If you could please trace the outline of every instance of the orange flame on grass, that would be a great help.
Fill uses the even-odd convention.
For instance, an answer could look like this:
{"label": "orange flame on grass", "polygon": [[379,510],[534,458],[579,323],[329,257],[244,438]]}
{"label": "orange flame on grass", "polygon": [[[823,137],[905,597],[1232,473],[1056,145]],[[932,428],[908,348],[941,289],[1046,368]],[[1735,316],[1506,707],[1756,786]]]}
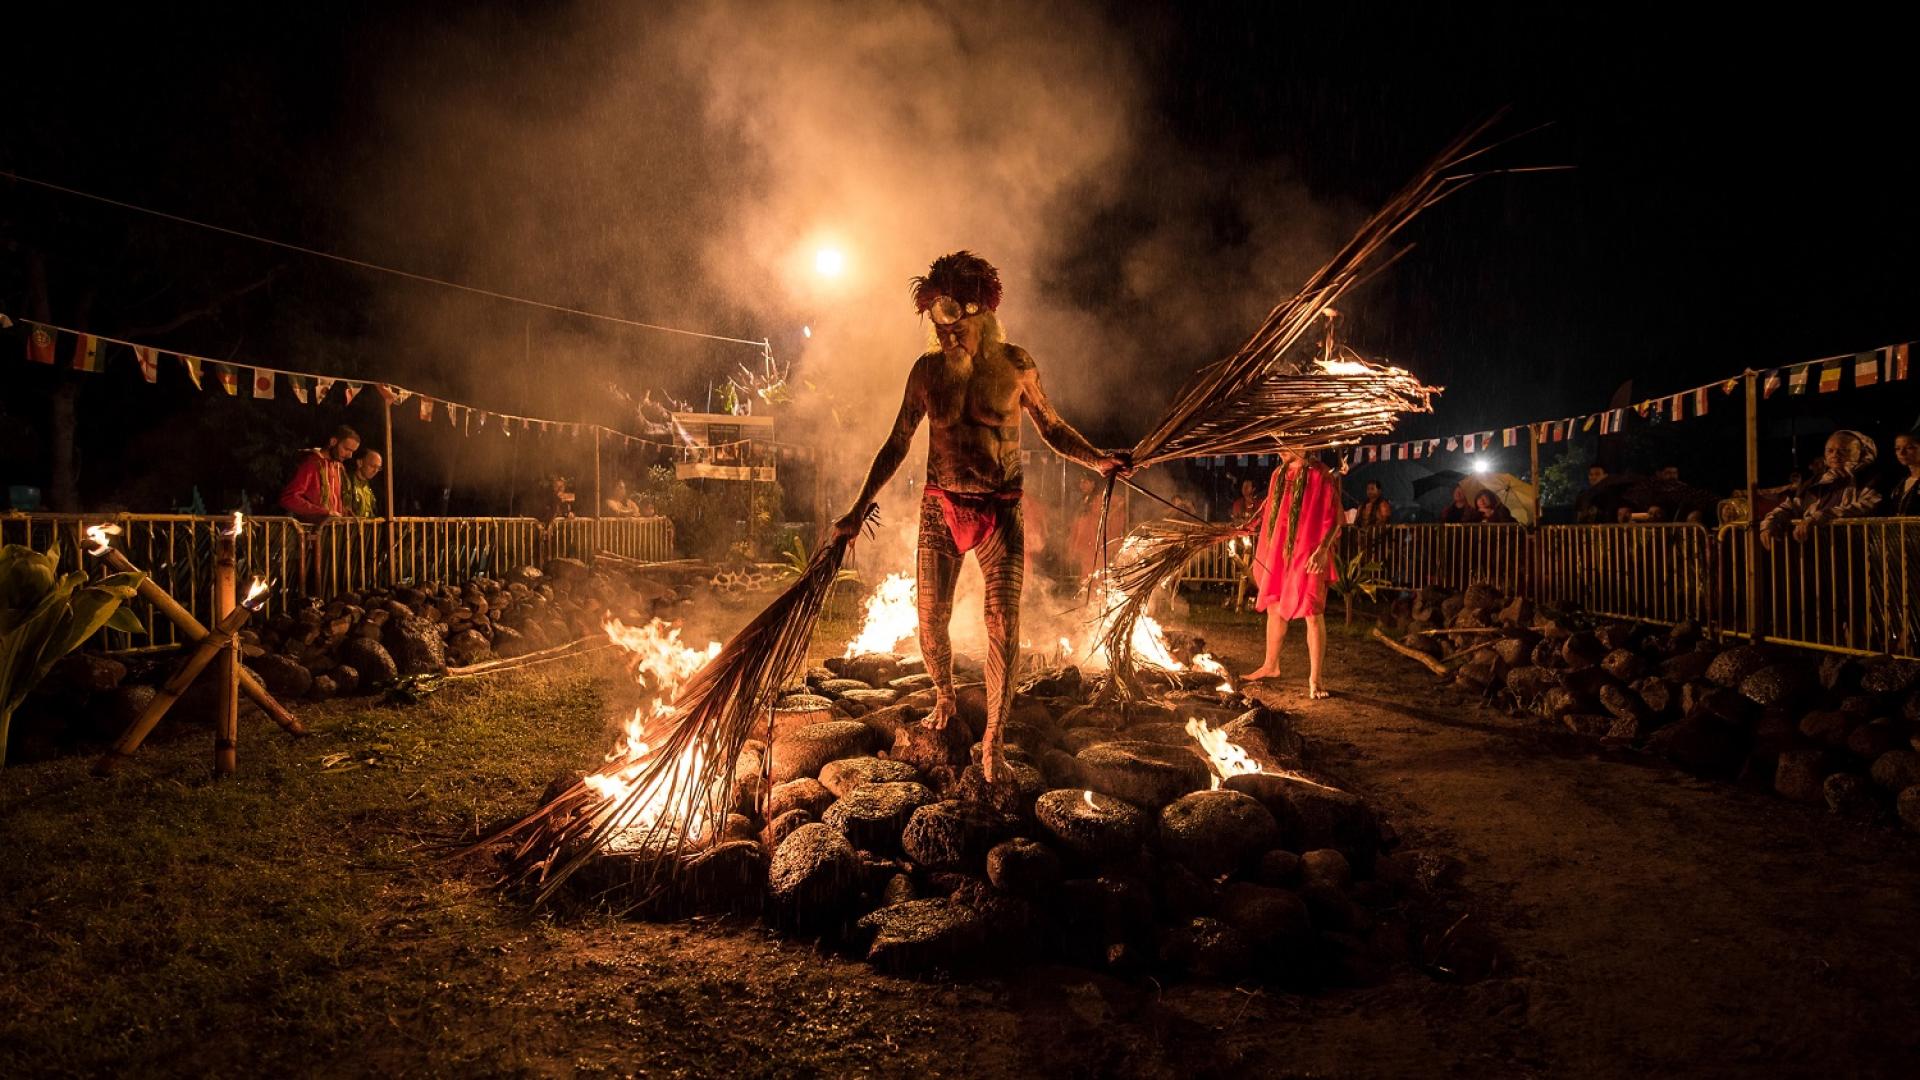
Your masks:
{"label": "orange flame on grass", "polygon": [[116,524],[89,525],[85,530],[85,534],[94,545],[89,551],[90,555],[97,557],[105,555],[111,548],[111,537],[121,534],[122,528]]}
{"label": "orange flame on grass", "polygon": [[907,574],[895,573],[889,575],[867,599],[865,620],[859,633],[847,646],[844,656],[850,658],[865,653],[892,652],[901,641],[915,636],[918,626],[915,578]]}
{"label": "orange flame on grass", "polygon": [[602,624],[611,641],[626,652],[636,680],[654,696],[647,705],[637,708],[625,725],[620,742],[607,754],[607,766],[583,779],[584,785],[603,800],[599,814],[618,815],[607,847],[616,850],[644,845],[663,821],[684,820],[689,824],[684,840],[701,840],[713,827],[714,793],[700,791],[690,782],[706,763],[703,748],[689,745],[667,773],[654,777],[639,799],[627,801],[654,763],[654,738],[647,733],[650,725],[657,729],[675,719],[677,712],[672,703],[681,686],[720,653],[723,644],[714,640],[702,651],[680,641],[680,630],[657,618],[637,628],[610,617]]}

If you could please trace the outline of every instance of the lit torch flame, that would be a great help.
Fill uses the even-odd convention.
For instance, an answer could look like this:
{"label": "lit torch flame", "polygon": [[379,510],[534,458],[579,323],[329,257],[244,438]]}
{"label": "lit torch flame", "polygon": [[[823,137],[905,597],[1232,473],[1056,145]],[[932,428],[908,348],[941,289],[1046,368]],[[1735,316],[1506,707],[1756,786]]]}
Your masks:
{"label": "lit torch flame", "polygon": [[244,516],[242,512],[236,511],[233,516],[233,523],[227,535],[237,537],[242,534],[244,527]]}
{"label": "lit torch flame", "polygon": [[911,575],[897,573],[889,575],[866,601],[866,617],[860,633],[847,645],[844,655],[849,658],[866,653],[890,652],[903,640],[913,637],[917,631],[916,582]]}
{"label": "lit torch flame", "polygon": [[94,545],[88,553],[95,557],[104,556],[111,548],[111,542],[110,537],[118,535],[122,532],[121,527],[115,524],[103,524],[90,526],[85,529],[85,534]]}
{"label": "lit torch flame", "polygon": [[270,587],[269,580],[255,576],[244,598],[241,602],[241,606],[256,610]]}

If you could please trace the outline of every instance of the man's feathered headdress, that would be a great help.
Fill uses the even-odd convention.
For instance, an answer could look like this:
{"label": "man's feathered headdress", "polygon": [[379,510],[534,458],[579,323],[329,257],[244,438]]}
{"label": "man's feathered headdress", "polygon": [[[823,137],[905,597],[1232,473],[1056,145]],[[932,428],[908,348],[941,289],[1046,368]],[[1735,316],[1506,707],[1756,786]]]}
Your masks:
{"label": "man's feathered headdress", "polygon": [[969,315],[981,310],[996,311],[1003,294],[1003,288],[997,269],[984,259],[964,249],[936,258],[926,275],[913,277],[910,281],[910,288],[917,312],[925,314],[940,296],[947,296],[958,302]]}

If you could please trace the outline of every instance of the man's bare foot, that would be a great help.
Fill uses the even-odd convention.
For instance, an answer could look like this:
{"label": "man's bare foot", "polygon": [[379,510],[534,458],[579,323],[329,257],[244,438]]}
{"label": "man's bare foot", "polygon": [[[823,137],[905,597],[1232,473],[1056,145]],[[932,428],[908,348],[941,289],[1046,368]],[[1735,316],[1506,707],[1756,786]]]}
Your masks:
{"label": "man's bare foot", "polygon": [[1316,681],[1310,681],[1308,686],[1307,695],[1309,699],[1323,699],[1331,697],[1330,692],[1323,687]]}
{"label": "man's bare foot", "polygon": [[936,703],[933,709],[925,718],[926,722],[933,728],[937,730],[945,730],[957,713],[952,694],[937,694]]}
{"label": "man's bare foot", "polygon": [[1246,682],[1279,677],[1280,673],[1276,666],[1263,665],[1259,668],[1242,676],[1242,681]]}
{"label": "man's bare foot", "polygon": [[981,765],[984,777],[989,784],[994,783],[1004,771],[1000,761],[999,734],[995,726],[990,724],[981,741]]}

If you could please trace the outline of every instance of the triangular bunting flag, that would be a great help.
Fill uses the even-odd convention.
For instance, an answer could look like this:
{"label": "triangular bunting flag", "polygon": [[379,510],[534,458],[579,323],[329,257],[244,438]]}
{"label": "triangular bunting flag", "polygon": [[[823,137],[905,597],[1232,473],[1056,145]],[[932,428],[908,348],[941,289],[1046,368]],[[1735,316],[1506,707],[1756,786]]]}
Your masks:
{"label": "triangular bunting flag", "polygon": [[275,373],[268,369],[254,368],[252,372],[252,396],[257,399],[272,399],[275,395]]}
{"label": "triangular bunting flag", "polygon": [[1457,451],[1460,447],[1460,439],[1457,437],[1449,437],[1446,441],[1445,449],[1450,452]]}
{"label": "triangular bunting flag", "polygon": [[212,362],[215,369],[216,378],[221,388],[230,396],[237,395],[239,380],[238,370],[234,366],[218,362]]}
{"label": "triangular bunting flag", "polygon": [[1694,393],[1694,410],[1696,417],[1708,415],[1709,410],[1709,391],[1707,387],[1700,387]]}
{"label": "triangular bunting flag", "polygon": [[103,344],[97,336],[83,333],[77,334],[71,364],[74,370],[92,373],[101,372],[103,365]]}
{"label": "triangular bunting flag", "polygon": [[132,348],[144,380],[151,384],[157,382],[159,353],[154,347],[136,345]]}
{"label": "triangular bunting flag", "polygon": [[410,390],[390,384],[381,383],[376,385],[377,391],[386,403],[390,405],[397,405],[408,399],[413,394]]}
{"label": "triangular bunting flag", "polygon": [[296,374],[286,374],[286,378],[293,396],[301,404],[307,404],[309,400],[306,382],[304,377]]}
{"label": "triangular bunting flag", "polygon": [[1723,394],[1731,395],[1738,387],[1741,380],[1739,377],[1725,379],[1720,385]]}
{"label": "triangular bunting flag", "polygon": [[325,399],[335,382],[333,378],[319,377],[315,376],[314,381],[313,403],[318,404],[324,403]]}
{"label": "triangular bunting flag", "polygon": [[30,329],[27,340],[27,360],[34,362],[49,365],[55,364],[56,331],[40,324],[29,323]]}
{"label": "triangular bunting flag", "polygon": [[1503,448],[1510,448],[1518,445],[1518,429],[1515,427],[1509,427],[1502,432],[1502,442]]}
{"label": "triangular bunting flag", "polygon": [[202,389],[202,359],[180,353],[179,358],[189,378],[196,390]]}
{"label": "triangular bunting flag", "polygon": [[1861,352],[1854,357],[1854,386],[1861,387],[1873,385],[1879,381],[1879,358],[1875,352]]}
{"label": "triangular bunting flag", "polygon": [[419,399],[419,419],[430,423],[433,417],[435,399],[422,395]]}
{"label": "triangular bunting flag", "polygon": [[1764,374],[1761,381],[1763,399],[1769,398],[1780,389],[1783,381],[1780,369],[1772,369]]}
{"label": "triangular bunting flag", "polygon": [[1670,419],[1674,422],[1679,422],[1685,419],[1683,404],[1684,396],[1677,394],[1669,398],[1667,404]]}
{"label": "triangular bunting flag", "polygon": [[1584,418],[1581,428],[1582,431],[1592,431],[1599,420],[1598,414],[1590,414]]}
{"label": "triangular bunting flag", "polygon": [[343,404],[347,405],[351,405],[354,399],[363,390],[363,384],[356,382],[346,382],[342,388],[343,398]]}
{"label": "triangular bunting flag", "polygon": [[1802,394],[1806,391],[1809,375],[1810,364],[1801,364],[1790,368],[1788,377],[1789,394],[1796,395]]}

